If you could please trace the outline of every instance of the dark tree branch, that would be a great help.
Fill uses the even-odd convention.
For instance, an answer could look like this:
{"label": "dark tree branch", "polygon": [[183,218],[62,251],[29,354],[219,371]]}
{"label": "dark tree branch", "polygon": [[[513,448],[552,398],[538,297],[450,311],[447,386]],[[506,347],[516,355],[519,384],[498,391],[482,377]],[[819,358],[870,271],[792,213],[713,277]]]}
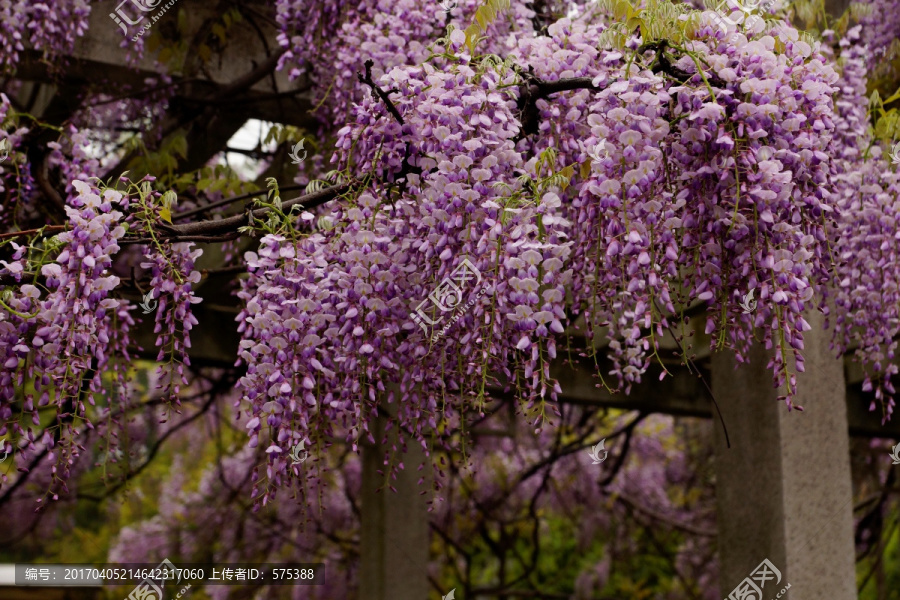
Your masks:
{"label": "dark tree branch", "polygon": [[[247,224],[247,214],[240,214],[218,220],[211,220],[172,226],[167,226],[160,233],[161,239],[168,241],[183,241],[183,238],[197,236],[213,236],[232,233],[241,227]],[[349,183],[331,187],[304,195],[281,203],[283,209],[288,209],[295,205],[300,205],[305,208],[311,208],[319,206],[332,200],[351,189],[353,183]],[[263,208],[247,212],[255,219],[267,216],[268,210]]]}
{"label": "dark tree branch", "polygon": [[372,88],[373,98],[376,94],[385,104],[387,109],[394,117],[398,121],[401,126],[406,124],[396,107],[390,99],[388,95],[392,90],[386,92],[379,87],[373,80],[371,74],[371,69],[374,63],[370,58],[364,63],[365,69],[365,76],[358,72],[357,75],[360,82]]}
{"label": "dark tree branch", "polygon": [[592,79],[587,77],[569,78],[552,81],[541,80],[530,71],[520,73],[524,80],[520,85],[520,94],[517,106],[520,112],[520,121],[523,127],[514,141],[518,141],[528,135],[535,134],[539,132],[539,124],[540,112],[537,106],[537,101],[559,92],[586,89],[599,91],[605,88],[593,85]]}
{"label": "dark tree branch", "polygon": [[[209,235],[200,235],[190,236],[192,235],[179,236],[175,239],[168,241],[186,242],[209,243],[216,243],[234,240],[241,236],[239,232],[236,231],[213,236]],[[120,246],[140,244],[148,244],[153,242],[153,238],[127,238],[119,241]]]}
{"label": "dark tree branch", "polygon": [[39,233],[57,233],[65,231],[68,228],[64,225],[53,225],[41,228],[0,234],[0,239],[14,238],[27,235],[33,235]]}
{"label": "dark tree branch", "polygon": [[216,388],[209,392],[209,397],[205,404],[199,408],[197,412],[174,425],[163,434],[149,449],[146,460],[135,469],[126,474],[123,479],[113,486],[109,488],[100,496],[82,493],[76,493],[76,498],[95,501],[100,501],[113,495],[122,488],[134,477],[141,473],[152,461],[165,441],[174,434],[181,429],[205,414],[213,404],[217,397],[217,393],[221,392],[222,388]]}
{"label": "dark tree branch", "polygon": [[56,189],[52,185],[49,180],[49,151],[41,157],[37,163],[37,168],[35,171],[35,177],[39,187],[44,196],[48,198],[55,209],[63,215],[65,215],[65,201]]}
{"label": "dark tree branch", "polygon": [[250,88],[257,83],[267,77],[270,73],[274,71],[281,57],[288,49],[280,46],[274,53],[269,56],[254,69],[248,73],[240,77],[227,86],[218,91],[210,100],[214,99],[220,101],[230,98]]}
{"label": "dark tree branch", "polygon": [[699,536],[714,538],[719,534],[714,530],[709,530],[678,522],[668,518],[662,514],[657,512],[642,505],[633,499],[620,493],[616,493],[615,500],[632,510],[645,515],[654,520],[665,524],[674,529]]}
{"label": "dark tree branch", "polygon": [[[656,51],[656,56],[651,66],[651,71],[655,73],[661,72],[671,77],[681,83],[685,83],[692,78],[695,74],[681,69],[672,64],[666,50],[668,47],[668,40],[663,39],[657,42],[651,42],[644,44],[638,48],[638,53],[641,54],[649,50]],[[717,87],[722,88],[726,86],[725,82],[713,73],[708,73],[706,77],[710,84]]]}
{"label": "dark tree branch", "polygon": [[642,420],[648,416],[648,413],[641,412],[635,419],[617,433],[625,433],[625,438],[621,452],[617,458],[609,475],[600,483],[601,487],[605,487],[613,481],[623,465],[626,457],[629,450],[632,436],[636,427]]}
{"label": "dark tree branch", "polygon": [[[263,189],[258,191],[210,203],[206,205],[179,213],[174,215],[172,220],[177,221],[200,214],[219,207],[243,200],[250,199],[259,196],[265,196],[268,192]],[[301,190],[307,187],[302,185],[280,187],[280,192]]]}

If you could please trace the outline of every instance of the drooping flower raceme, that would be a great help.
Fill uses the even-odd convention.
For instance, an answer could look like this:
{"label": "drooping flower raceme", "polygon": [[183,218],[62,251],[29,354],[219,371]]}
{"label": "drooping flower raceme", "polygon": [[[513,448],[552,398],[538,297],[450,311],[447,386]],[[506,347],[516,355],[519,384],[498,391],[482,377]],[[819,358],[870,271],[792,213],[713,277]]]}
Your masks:
{"label": "drooping flower raceme", "polygon": [[[865,373],[863,390],[874,391],[875,400],[882,403],[884,420],[893,413],[895,388],[892,381],[898,370],[894,362],[900,330],[900,276],[893,267],[900,261],[900,242],[897,238],[896,224],[900,218],[900,175],[872,138],[868,126],[866,82],[870,51],[862,42],[861,27],[850,28],[840,45],[842,72],[836,120],[836,135],[831,151],[836,158],[834,165],[834,196],[841,219],[829,233],[835,261],[833,301],[834,348],[841,355],[852,348]],[[823,302],[823,309],[831,315],[830,307]]]}
{"label": "drooping flower raceme", "polygon": [[159,349],[157,360],[161,363],[157,375],[167,375],[166,395],[177,404],[181,386],[188,383],[184,370],[184,366],[191,366],[187,350],[191,347],[190,332],[198,322],[189,306],[202,302],[202,298],[196,297],[191,285],[200,281],[200,273],[194,269],[194,261],[202,254],[202,250],[193,248],[193,243],[164,244],[161,248],[150,248],[145,255],[149,262],[140,263],[142,267],[150,271],[150,298],[158,300],[155,316],[156,345]]}
{"label": "drooping flower raceme", "polygon": [[[66,207],[70,228],[56,237],[51,246],[60,249],[55,261],[43,265],[41,270],[47,294],[34,284],[24,284],[0,310],[2,337],[0,353],[5,359],[1,367],[3,432],[10,428],[30,442],[35,440],[34,430],[11,418],[10,407],[21,389],[24,396],[23,411],[31,414],[33,425],[40,426],[37,407],[56,405],[57,413],[56,424],[44,430],[41,442],[53,448],[55,440],[62,442],[53,470],[56,478],[64,481],[73,456],[78,452],[72,428],[74,419],[86,419],[85,403],[94,404],[96,396],[104,392],[103,376],[109,362],[123,347],[112,340],[127,339],[131,320],[124,308],[110,293],[119,282],[119,278],[109,273],[113,255],[119,250],[118,242],[126,232],[121,224],[125,201],[120,193],[108,189],[101,197],[96,189],[77,179],[72,183],[77,195],[70,197]],[[23,245],[16,253],[19,262],[5,264],[6,269],[21,276],[28,253]],[[25,381],[34,381],[34,394],[26,389]]]}

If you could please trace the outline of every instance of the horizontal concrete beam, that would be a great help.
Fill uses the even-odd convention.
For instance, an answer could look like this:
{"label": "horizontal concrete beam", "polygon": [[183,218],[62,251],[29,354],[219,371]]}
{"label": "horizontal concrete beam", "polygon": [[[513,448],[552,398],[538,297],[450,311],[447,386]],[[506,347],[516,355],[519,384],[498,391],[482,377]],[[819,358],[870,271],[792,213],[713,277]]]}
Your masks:
{"label": "horizontal concrete beam", "polygon": [[[669,374],[660,382],[662,368],[654,361],[640,383],[633,385],[630,394],[608,392],[601,384],[592,360],[579,358],[573,367],[559,360],[551,364],[550,375],[559,381],[563,392],[560,396],[560,403],[660,413],[678,416],[710,418],[716,415],[711,393],[711,381],[708,358],[698,360],[692,372],[679,363],[666,364]],[[234,366],[239,340],[234,319],[238,309],[230,305],[231,299],[227,283],[229,276],[215,276],[205,280],[197,294],[206,300],[194,307],[200,324],[193,329],[191,356],[192,364],[229,367]],[[888,424],[881,425],[881,411],[869,412],[868,407],[874,399],[872,394],[863,392],[859,382],[848,383],[846,395],[850,435],[860,437],[883,437],[900,439],[900,416],[895,416]],[[143,347],[150,350],[144,353],[145,358],[155,361],[155,355],[151,319],[149,327],[139,329],[137,337]],[[600,361],[600,371],[610,386],[617,385],[617,380],[608,373],[611,368],[610,361]],[[504,394],[501,389],[493,388],[490,393],[499,398],[514,398],[513,394]]]}
{"label": "horizontal concrete beam", "polygon": [[[708,361],[702,361],[698,363],[699,374],[690,372],[682,365],[666,365],[671,375],[659,380],[662,369],[657,363],[653,363],[640,384],[633,385],[630,395],[619,393],[611,394],[601,385],[592,362],[582,359],[573,367],[559,362],[551,364],[551,376],[559,381],[563,392],[560,396],[560,402],[564,403],[661,413],[682,416],[709,418],[716,414],[709,386],[711,381]],[[846,393],[849,431],[850,435],[861,437],[883,437],[900,439],[900,417],[896,416],[886,424],[882,425],[880,410],[869,412],[868,407],[874,399],[872,394],[862,392],[860,383],[847,384]],[[605,361],[601,363],[601,372],[606,373],[610,370],[610,364]],[[615,385],[618,381],[611,376],[606,376],[608,384]]]}

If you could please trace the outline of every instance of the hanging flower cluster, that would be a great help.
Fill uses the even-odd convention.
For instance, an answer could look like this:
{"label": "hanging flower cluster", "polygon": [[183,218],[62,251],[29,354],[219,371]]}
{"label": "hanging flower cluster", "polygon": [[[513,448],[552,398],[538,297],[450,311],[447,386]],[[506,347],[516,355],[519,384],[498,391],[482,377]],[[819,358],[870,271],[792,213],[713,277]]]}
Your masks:
{"label": "hanging flower cluster", "polygon": [[868,9],[867,13],[859,19],[860,24],[856,36],[867,49],[867,71],[885,67],[891,62],[898,58],[896,52],[898,41],[900,37],[900,24],[895,17],[900,7],[900,0],[864,0],[860,4]]}
{"label": "hanging flower cluster", "polygon": [[[0,4],[0,63],[5,71],[11,69],[19,62],[19,53],[25,50],[23,42],[27,39],[32,48],[43,52],[45,59],[62,56],[71,52],[77,38],[83,36],[87,30],[90,7],[88,0],[57,0],[53,2],[29,2],[6,0]],[[48,61],[49,68],[54,68],[52,61]]]}
{"label": "hanging flower cluster", "polygon": [[[879,152],[855,137],[865,125],[862,51],[852,48],[859,31],[848,36],[842,80],[828,52],[786,25],[763,24],[725,36],[707,14],[682,41],[633,37],[617,50],[599,50],[615,25],[609,17],[587,5],[576,17],[559,19],[544,31],[529,3],[513,2],[507,13],[481,25],[486,39],[475,57],[463,29],[481,3],[466,0],[447,15],[437,6],[375,0],[352,8],[327,0],[306,11],[294,0],[276,2],[286,68],[336,71],[331,90],[321,89],[331,119],[351,121],[337,132],[333,163],[354,181],[318,222],[311,213],[283,215],[289,227],[265,234],[258,249],[245,255],[249,275],[241,284],[239,365],[248,368],[240,383],[252,447],[262,444],[269,458],[263,502],[295,471],[287,454],[300,441],[316,444],[333,435],[374,441],[368,425],[377,410],[395,412],[403,443],[442,444],[467,408],[481,409],[492,386],[516,393],[529,424],[539,428],[560,387],[549,374],[561,333],[580,325],[593,348],[609,348],[614,360],[613,375],[626,390],[644,376],[665,335],[681,340],[686,311],[707,310],[706,334],[744,359],[755,334],[773,351],[773,377],[789,407],[803,363],[804,312],[826,304],[828,282],[839,276],[836,346],[861,345],[860,357],[871,365],[870,384],[889,395],[898,315],[879,306],[896,304],[894,275],[876,276],[895,262],[896,179],[883,160],[862,171],[856,165]],[[68,230],[41,246],[15,245],[0,274],[21,284],[0,298],[1,415],[12,424],[11,400],[33,378],[38,405],[60,404],[60,420],[84,415],[81,395],[91,402],[111,354],[127,350],[128,306],[110,296],[119,280],[108,272],[125,230],[148,241],[142,266],[149,269],[157,342],[169,397],[176,398],[184,383],[198,274],[193,243],[169,244],[153,235],[164,212],[146,188],[134,202],[114,191],[98,192],[88,182],[101,168],[84,147],[86,138],[71,130],[73,161],[65,160],[61,145],[52,146],[49,163],[69,185]],[[749,312],[740,303],[749,292],[759,303]],[[29,268],[40,264],[45,291]],[[303,56],[316,47],[319,62]]]}
{"label": "hanging flower cluster", "polygon": [[159,301],[156,309],[154,331],[158,336],[155,343],[159,350],[157,361],[161,363],[158,369],[158,376],[167,376],[166,396],[179,405],[178,396],[182,386],[188,383],[184,370],[184,366],[191,366],[187,350],[191,347],[190,333],[197,320],[191,311],[190,305],[202,302],[202,298],[196,297],[191,285],[200,282],[200,273],[194,269],[194,262],[203,252],[199,249],[193,249],[193,243],[174,243],[148,249],[144,255],[148,262],[141,263],[141,267],[148,269],[151,277],[149,297]]}
{"label": "hanging flower cluster", "polygon": [[841,354],[853,349],[865,372],[863,390],[874,391],[875,400],[882,402],[884,420],[893,413],[895,389],[892,380],[898,370],[894,362],[900,330],[900,275],[893,268],[900,260],[900,242],[897,238],[896,225],[900,220],[900,175],[872,138],[868,125],[866,83],[870,50],[861,40],[861,26],[852,28],[840,42],[842,69],[840,100],[837,104],[836,135],[831,151],[836,158],[833,181],[840,220],[830,233],[835,263],[833,299],[834,340],[836,350]]}
{"label": "hanging flower cluster", "polygon": [[[825,225],[834,218],[828,190],[831,157],[827,152],[834,127],[832,94],[838,77],[817,48],[799,40],[796,30],[782,25],[754,41],[739,33],[727,45],[720,41],[723,32],[710,32],[714,39],[694,45],[721,83],[714,103],[706,93],[708,88],[695,74],[689,86],[676,86],[668,90],[676,104],[672,115],[678,120],[666,165],[679,181],[673,195],[687,204],[682,217],[678,262],[689,297],[710,302],[706,332],[724,340],[726,326],[741,361],[752,338],[752,327],[761,328],[766,348],[774,348],[773,368],[776,386],[787,385],[785,398],[790,408],[797,381],[789,363],[793,360],[797,371],[803,371],[803,331],[810,329],[802,314],[813,306],[814,289],[828,276],[830,261]],[[751,316],[740,307],[740,296],[756,289],[759,304]],[[698,63],[685,55],[674,66],[688,72]]]}
{"label": "hanging flower cluster", "polygon": [[[328,227],[299,242],[270,236],[258,255],[248,255],[252,273],[244,288],[243,348],[253,444],[269,423],[270,477],[280,481],[288,442],[318,438],[317,418],[346,428],[352,440],[365,431],[378,394],[398,403],[397,426],[427,449],[465,406],[478,405],[488,386],[514,386],[535,426],[545,419],[544,399],[560,389],[548,374],[558,335],[583,314],[588,339],[605,334],[615,362],[613,373],[626,389],[644,375],[664,335],[679,337],[681,314],[694,303],[706,307],[714,346],[734,348],[742,361],[756,331],[774,355],[770,367],[789,407],[803,362],[804,315],[831,269],[829,233],[837,223],[830,186],[835,87],[838,77],[818,45],[809,45],[789,26],[725,36],[706,15],[691,40],[681,45],[632,39],[622,51],[596,51],[596,41],[606,29],[598,21],[560,19],[542,36],[515,40],[514,63],[531,67],[527,76],[507,62],[470,59],[462,30],[450,31],[439,65],[396,67],[375,81],[389,100],[369,94],[354,107],[355,123],[339,131],[337,165],[379,177],[385,184],[373,184],[332,212]],[[530,101],[532,81],[589,80],[574,90]],[[294,336],[316,346],[292,350],[284,332],[292,318],[300,322]],[[478,286],[487,291],[459,313],[449,311]],[[740,300],[752,290],[759,302],[754,313],[741,308]],[[529,129],[529,100],[539,115],[536,131]],[[459,333],[434,340],[432,326]],[[292,403],[291,394],[300,386],[306,403]],[[457,268],[465,261],[473,276],[459,278]],[[290,287],[279,278],[288,268]]]}
{"label": "hanging flower cluster", "polygon": [[[342,123],[348,120],[353,103],[358,102],[368,90],[356,79],[361,65],[367,60],[373,60],[373,73],[376,79],[396,66],[417,66],[440,50],[433,45],[450,24],[460,30],[473,22],[476,9],[483,4],[483,0],[462,0],[445,4],[452,7],[448,13],[438,0],[419,2],[415,0],[369,0],[345,4],[332,0],[316,3],[311,7],[301,0],[278,0],[276,18],[280,31],[278,41],[286,50],[279,63],[279,68],[288,69],[291,79],[307,74],[316,88],[317,117],[324,124]],[[503,55],[516,46],[511,35],[532,35],[534,30],[532,3],[521,0],[513,0],[507,14],[487,24],[483,34],[486,38],[479,51]]]}
{"label": "hanging flower cluster", "polygon": [[[21,150],[20,145],[22,140],[29,132],[29,128],[22,126],[18,121],[17,115],[7,95],[0,92],[0,151],[0,155],[3,159],[0,163],[0,192],[4,197],[0,211],[0,225],[7,226],[15,221],[22,206],[28,202],[22,202],[23,197],[27,199],[34,188],[34,181],[29,169],[16,168]],[[18,189],[18,194],[10,192]]]}
{"label": "hanging flower cluster", "polygon": [[[24,396],[23,411],[31,415],[33,425],[40,426],[38,407],[57,405],[56,425],[44,430],[42,442],[52,448],[56,442],[63,442],[53,472],[63,483],[77,449],[74,443],[73,420],[86,419],[85,402],[94,405],[96,396],[105,393],[103,375],[121,345],[113,341],[120,337],[127,340],[129,327],[133,324],[124,305],[110,296],[120,279],[108,272],[126,229],[121,224],[127,200],[114,190],[107,190],[102,195],[87,183],[77,180],[72,183],[77,195],[69,198],[66,209],[70,228],[49,241],[42,250],[17,245],[13,262],[1,261],[6,270],[20,281],[28,281],[24,268],[36,260],[35,252],[59,252],[54,261],[42,265],[40,274],[45,280],[46,295],[34,284],[22,284],[17,294],[5,293],[9,297],[0,308],[0,355],[4,359],[0,371],[0,414],[4,418],[3,434],[11,430],[31,443],[35,441],[34,430],[14,418],[11,408],[19,392]],[[24,384],[33,381],[33,394]]]}

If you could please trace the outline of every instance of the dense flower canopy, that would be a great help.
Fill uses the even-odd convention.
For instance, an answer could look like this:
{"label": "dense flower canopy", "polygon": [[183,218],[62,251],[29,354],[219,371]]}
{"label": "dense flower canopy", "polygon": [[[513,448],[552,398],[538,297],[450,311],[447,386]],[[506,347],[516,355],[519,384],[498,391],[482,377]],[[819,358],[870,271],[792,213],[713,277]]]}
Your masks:
{"label": "dense flower canopy", "polygon": [[[312,77],[323,137],[333,141],[332,172],[314,174],[329,184],[318,207],[282,203],[276,188],[236,233],[258,236],[258,246],[243,255],[247,273],[240,282],[239,416],[252,448],[263,444],[269,460],[253,494],[265,502],[298,471],[287,454],[299,440],[320,449],[336,438],[373,441],[370,420],[381,409],[393,414],[404,444],[444,445],[469,411],[481,412],[492,389],[515,390],[528,424],[539,429],[552,414],[560,385],[550,377],[550,363],[568,349],[591,353],[571,341],[574,335],[610,353],[614,367],[602,383],[626,392],[645,375],[664,338],[674,339],[690,361],[688,316],[706,311],[705,333],[717,349],[733,348],[742,361],[754,339],[771,349],[773,382],[790,408],[803,362],[807,312],[820,309],[832,315],[836,354],[854,349],[867,367],[867,383],[891,414],[897,317],[897,176],[869,130],[864,76],[871,46],[888,44],[881,33],[866,41],[858,27],[814,39],[783,20],[748,19],[725,29],[712,12],[654,0],[639,8],[611,3],[542,4],[542,11],[521,0],[464,0],[449,10],[408,0],[355,2],[278,0],[275,6],[282,50],[278,65],[293,78]],[[34,237],[5,237],[0,320],[0,414],[24,453],[54,446],[50,494],[57,494],[80,452],[77,438],[93,425],[85,408],[108,386],[105,427],[115,428],[116,398],[124,398],[136,304],[115,295],[122,269],[140,265],[150,277],[161,383],[176,408],[190,346],[200,241],[208,241],[203,223],[172,225],[172,196],[150,178],[101,183],[101,162],[85,149],[81,131],[69,129],[44,157],[16,153],[33,124],[4,98],[0,110],[16,170],[4,166],[0,189],[12,191],[0,217],[13,233],[20,215],[34,215],[42,195],[64,204],[68,222]],[[88,5],[69,1],[52,19],[70,20],[63,28],[43,28],[29,42],[49,55],[64,54],[81,31]],[[58,406],[56,433],[37,440],[38,406]],[[21,50],[18,32],[2,26],[2,58],[13,67]],[[56,168],[67,183],[65,197],[47,189],[45,168]],[[86,122],[104,121],[99,109],[80,116]],[[758,303],[752,312],[743,303],[751,291]],[[51,19],[47,11],[33,10],[30,18]],[[137,260],[124,246],[142,245]]]}

